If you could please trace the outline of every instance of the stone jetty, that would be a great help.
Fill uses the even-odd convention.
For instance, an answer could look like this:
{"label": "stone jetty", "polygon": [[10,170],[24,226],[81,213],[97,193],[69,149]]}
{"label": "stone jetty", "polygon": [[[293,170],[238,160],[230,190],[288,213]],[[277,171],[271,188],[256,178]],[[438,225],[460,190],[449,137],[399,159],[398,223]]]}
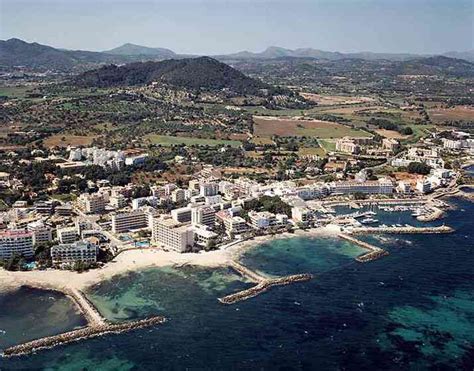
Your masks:
{"label": "stone jetty", "polygon": [[6,357],[25,355],[44,349],[52,348],[57,346],[108,334],[117,334],[137,329],[164,323],[166,318],[160,316],[156,316],[136,321],[114,324],[105,323],[98,325],[94,325],[64,333],[35,340],[8,348],[3,351],[3,356]]}
{"label": "stone jetty", "polygon": [[240,291],[218,299],[221,303],[226,304],[233,304],[240,301],[246,300],[250,298],[254,297],[266,291],[271,287],[276,286],[288,285],[293,283],[311,280],[313,276],[310,274],[304,273],[306,274],[300,274],[282,277],[271,279],[266,279],[257,284],[257,285],[245,290]]}
{"label": "stone jetty", "polygon": [[229,265],[229,266],[240,274],[248,279],[253,282],[262,282],[268,279],[268,278],[257,272],[250,269],[235,261],[232,261]]}
{"label": "stone jetty", "polygon": [[364,254],[357,257],[356,261],[365,263],[366,262],[372,261],[387,255],[390,254],[385,250],[355,238],[346,234],[339,234],[339,237],[346,240],[358,245],[363,248],[368,250],[368,252]]}

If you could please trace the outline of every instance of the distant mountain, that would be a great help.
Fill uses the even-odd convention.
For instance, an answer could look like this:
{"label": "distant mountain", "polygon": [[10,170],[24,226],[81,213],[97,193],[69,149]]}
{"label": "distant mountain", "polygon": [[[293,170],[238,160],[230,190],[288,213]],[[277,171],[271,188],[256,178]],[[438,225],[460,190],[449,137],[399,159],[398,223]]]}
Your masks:
{"label": "distant mountain", "polygon": [[470,51],[461,52],[457,52],[455,51],[444,53],[443,56],[448,56],[446,57],[461,59],[466,60],[470,62],[474,62],[474,50],[468,50]]}
{"label": "distant mountain", "polygon": [[95,87],[109,87],[143,85],[155,82],[161,82],[172,85],[192,89],[200,89],[219,90],[226,89],[241,94],[257,94],[262,89],[270,88],[267,84],[251,78],[233,68],[210,57],[201,57],[177,60],[172,59],[156,62],[145,62],[133,63],[122,66],[108,65],[96,70],[86,72],[74,78],[74,83],[80,86]]}
{"label": "distant mountain", "polygon": [[[190,55],[178,55],[171,50],[162,48],[151,48],[129,43],[105,52],[96,52],[77,50],[69,50],[59,49],[36,43],[30,43],[15,38],[7,40],[0,40],[0,67],[13,68],[17,66],[21,66],[39,70],[53,70],[65,72],[79,72],[107,64],[122,64],[141,61],[188,58],[195,57]],[[272,46],[260,53],[245,51],[232,54],[220,55],[213,57],[221,61],[261,60],[285,58],[306,58],[336,61],[347,59],[354,59],[370,61],[384,60],[395,61],[407,61],[418,60],[431,56],[424,56],[412,54],[374,53],[369,52],[351,53],[330,52],[309,48],[289,49]],[[453,52],[445,53],[444,56],[474,62],[474,50],[463,52]]]}
{"label": "distant mountain", "polygon": [[0,66],[8,67],[21,66],[38,69],[50,69],[62,71],[69,71],[78,66],[90,64],[105,63],[111,63],[117,59],[109,55],[97,52],[62,50],[36,43],[29,43],[15,38],[4,41],[0,39]]}
{"label": "distant mountain", "polygon": [[474,78],[474,63],[472,63],[462,59],[451,58],[444,56],[433,56],[435,57],[421,58],[402,62],[397,65],[395,70],[397,74],[416,75],[443,75],[457,77],[463,77]]}
{"label": "distant mountain", "polygon": [[375,60],[379,59],[396,60],[406,60],[419,57],[419,55],[409,54],[381,53],[364,52],[354,53],[348,53],[332,52],[309,48],[288,49],[274,46],[272,46],[259,53],[254,53],[246,51],[231,54],[216,56],[217,58],[225,60],[226,59],[272,59],[286,57],[308,58],[334,60],[347,59],[354,59]]}
{"label": "distant mountain", "polygon": [[163,48],[155,48],[147,47],[129,43],[126,43],[119,47],[103,52],[107,54],[126,56],[146,56],[164,59],[174,58],[178,55],[171,50]]}
{"label": "distant mountain", "polygon": [[5,41],[0,39],[0,67],[14,67],[19,66],[42,70],[53,70],[65,72],[75,71],[83,71],[104,64],[116,63],[120,64],[145,60],[159,60],[177,57],[175,53],[167,49],[142,47],[137,45],[129,44],[124,45],[106,52],[94,52],[88,51],[59,49],[36,43],[29,43],[22,40],[13,38]]}

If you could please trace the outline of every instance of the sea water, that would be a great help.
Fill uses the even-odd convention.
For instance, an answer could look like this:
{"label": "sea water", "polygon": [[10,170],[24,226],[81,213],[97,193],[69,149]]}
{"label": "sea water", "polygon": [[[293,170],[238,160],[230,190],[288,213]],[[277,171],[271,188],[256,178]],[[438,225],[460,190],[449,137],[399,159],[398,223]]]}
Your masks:
{"label": "sea water", "polygon": [[[363,237],[369,241],[389,251],[390,255],[378,260],[363,264],[353,261],[362,249],[345,241],[329,238],[306,238],[276,239],[248,251],[241,258],[242,263],[269,275],[277,275],[310,272],[315,275],[311,281],[273,288],[257,297],[231,305],[222,305],[217,298],[250,286],[232,271],[225,269],[214,270],[193,267],[149,269],[120,276],[90,288],[88,295],[106,317],[113,321],[141,318],[154,313],[168,317],[166,324],[118,335],[112,335],[80,342],[22,357],[0,360],[0,369],[101,370],[259,369],[280,370],[389,369],[472,369],[474,362],[474,205],[466,199],[450,199],[455,208],[443,219],[424,225],[438,225],[444,223],[456,229],[455,233],[443,235],[388,235]],[[414,219],[407,213],[381,213],[376,217],[386,224],[414,224]]]}

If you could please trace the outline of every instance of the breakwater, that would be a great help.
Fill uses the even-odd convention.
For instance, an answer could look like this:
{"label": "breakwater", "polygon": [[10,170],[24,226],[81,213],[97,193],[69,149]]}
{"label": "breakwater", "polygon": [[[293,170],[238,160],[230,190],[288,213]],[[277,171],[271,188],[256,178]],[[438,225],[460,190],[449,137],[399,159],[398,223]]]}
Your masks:
{"label": "breakwater", "polygon": [[268,279],[265,277],[259,273],[255,272],[239,263],[235,261],[232,261],[229,265],[229,266],[240,274],[248,279],[253,282],[262,282]]}
{"label": "breakwater", "polygon": [[233,304],[240,301],[246,300],[250,298],[254,297],[266,291],[270,288],[274,286],[278,286],[287,285],[298,282],[307,281],[314,277],[310,274],[304,273],[306,274],[300,274],[282,277],[271,279],[267,279],[248,289],[237,292],[218,299],[221,303],[226,304]]}
{"label": "breakwater", "polygon": [[104,323],[99,325],[91,326],[52,336],[47,337],[10,347],[4,350],[3,355],[4,357],[8,357],[26,355],[42,349],[46,349],[69,343],[96,337],[108,334],[117,334],[137,329],[164,323],[166,318],[160,316],[156,316],[145,319],[117,324]]}
{"label": "breakwater", "polygon": [[367,262],[375,260],[389,254],[386,250],[380,248],[355,238],[346,234],[339,234],[339,237],[346,240],[358,245],[363,248],[368,250],[368,252],[364,254],[357,257],[355,261],[362,262]]}
{"label": "breakwater", "polygon": [[405,227],[395,227],[397,226],[389,227],[358,227],[351,229],[351,234],[366,234],[364,233],[375,234],[381,233],[388,234],[435,234],[450,233],[454,232],[454,229],[448,226],[444,226],[432,227],[415,227],[411,226]]}
{"label": "breakwater", "polygon": [[106,324],[106,321],[95,307],[80,290],[74,289],[64,290],[64,293],[70,297],[75,303],[78,307],[81,312],[87,320],[89,326],[98,326]]}

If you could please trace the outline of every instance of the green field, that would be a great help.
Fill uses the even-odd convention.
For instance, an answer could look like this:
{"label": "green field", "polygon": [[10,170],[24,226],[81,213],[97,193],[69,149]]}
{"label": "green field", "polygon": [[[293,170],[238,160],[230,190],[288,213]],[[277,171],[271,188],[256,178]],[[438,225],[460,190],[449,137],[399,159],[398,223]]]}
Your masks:
{"label": "green field", "polygon": [[0,86],[0,96],[5,96],[9,98],[22,98],[26,97],[27,91],[32,90],[32,88],[30,87],[16,87]]}
{"label": "green field", "polygon": [[320,156],[325,156],[326,152],[323,147],[301,147],[298,152],[299,156],[315,155]]}
{"label": "green field", "polygon": [[334,152],[336,149],[336,145],[334,141],[322,140],[318,140],[318,142],[323,149],[327,152]]}
{"label": "green field", "polygon": [[164,146],[180,145],[183,144],[188,146],[195,145],[203,146],[207,145],[208,146],[229,145],[233,147],[238,147],[241,145],[241,141],[226,140],[208,139],[185,137],[181,137],[158,135],[147,135],[145,138],[153,144],[158,144]]}

